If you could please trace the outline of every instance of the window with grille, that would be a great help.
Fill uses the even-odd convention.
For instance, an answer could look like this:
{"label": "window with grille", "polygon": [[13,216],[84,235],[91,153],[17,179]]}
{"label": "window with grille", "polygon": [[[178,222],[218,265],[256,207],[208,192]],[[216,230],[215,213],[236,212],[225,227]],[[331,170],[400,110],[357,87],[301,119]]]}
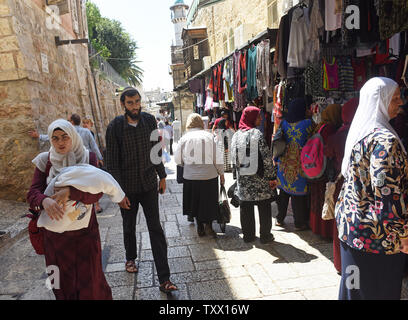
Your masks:
{"label": "window with grille", "polygon": [[278,14],[278,0],[268,0],[268,26],[271,28],[277,28],[279,27]]}
{"label": "window with grille", "polygon": [[240,46],[244,44],[244,31],[243,26],[241,22],[239,22],[237,27],[234,32],[235,42],[237,46]]}
{"label": "window with grille", "polygon": [[199,60],[200,58],[199,51],[199,47],[198,45],[194,45],[193,50],[194,60]]}
{"label": "window with grille", "polygon": [[229,52],[231,52],[235,50],[235,38],[233,29],[231,27],[229,34]]}
{"label": "window with grille", "polygon": [[228,49],[228,42],[227,35],[224,35],[223,38],[223,44],[224,56],[228,55],[229,50]]}

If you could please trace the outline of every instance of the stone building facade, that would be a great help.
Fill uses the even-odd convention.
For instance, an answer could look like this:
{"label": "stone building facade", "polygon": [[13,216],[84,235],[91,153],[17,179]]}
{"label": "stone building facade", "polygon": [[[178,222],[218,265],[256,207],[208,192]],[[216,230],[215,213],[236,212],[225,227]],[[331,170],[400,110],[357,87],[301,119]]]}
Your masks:
{"label": "stone building facade", "polygon": [[87,43],[56,46],[56,36],[61,40],[87,39],[87,24],[83,0],[59,0],[47,1],[60,4],[58,9],[65,8],[61,13],[54,7],[48,6],[46,0],[0,0],[0,149],[2,153],[0,157],[0,199],[24,201],[26,192],[30,185],[34,168],[31,161],[40,151],[47,150],[27,134],[29,130],[36,130],[41,134],[47,133],[47,127],[54,120],[60,118],[67,119],[73,112],[83,116],[91,116],[94,120],[98,141],[103,148],[106,126],[112,118],[122,112],[115,91],[117,85],[98,74],[94,75],[90,68]]}
{"label": "stone building facade", "polygon": [[187,28],[202,27],[207,27],[208,42],[210,53],[210,63],[213,64],[232,53],[233,51],[246,43],[257,35],[269,28],[278,28],[280,19],[283,14],[285,9],[291,7],[296,0],[253,0],[249,2],[244,0],[194,0],[189,11],[187,21]]}

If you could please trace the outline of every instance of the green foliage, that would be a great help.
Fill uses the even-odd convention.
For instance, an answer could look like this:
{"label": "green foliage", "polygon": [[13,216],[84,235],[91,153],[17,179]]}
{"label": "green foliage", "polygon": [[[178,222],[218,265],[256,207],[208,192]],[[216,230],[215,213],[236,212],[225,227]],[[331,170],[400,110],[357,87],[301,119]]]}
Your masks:
{"label": "green foliage", "polygon": [[109,19],[101,16],[101,14],[97,6],[89,1],[86,3],[87,9],[87,13],[89,36],[92,45],[97,52],[110,63],[112,67],[126,80],[133,85],[138,85],[142,83],[143,71],[138,65],[141,62],[137,60],[136,50],[138,49],[137,44],[125,30],[119,21]]}

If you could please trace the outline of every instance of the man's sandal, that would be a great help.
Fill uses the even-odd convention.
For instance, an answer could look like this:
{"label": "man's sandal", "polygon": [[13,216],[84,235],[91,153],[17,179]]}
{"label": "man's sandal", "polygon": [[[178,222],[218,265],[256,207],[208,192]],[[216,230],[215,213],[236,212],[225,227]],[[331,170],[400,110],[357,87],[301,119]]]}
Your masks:
{"label": "man's sandal", "polygon": [[167,281],[161,284],[159,288],[160,290],[161,291],[167,294],[168,293],[178,290],[177,286],[173,284],[170,280]]}
{"label": "man's sandal", "polygon": [[136,266],[134,261],[127,261],[125,265],[126,271],[130,273],[137,273],[138,271],[138,270]]}

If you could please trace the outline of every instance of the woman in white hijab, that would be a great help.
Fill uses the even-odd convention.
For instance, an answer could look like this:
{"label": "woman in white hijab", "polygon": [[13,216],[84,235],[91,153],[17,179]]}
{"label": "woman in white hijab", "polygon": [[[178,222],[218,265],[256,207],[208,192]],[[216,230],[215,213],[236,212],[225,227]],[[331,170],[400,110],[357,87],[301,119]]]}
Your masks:
{"label": "woman in white hijab", "polygon": [[[44,238],[40,246],[40,252],[44,253],[47,266],[57,266],[59,270],[59,287],[52,288],[57,300],[112,300],[111,290],[105,278],[102,268],[100,235],[94,208],[93,207],[88,227],[80,230],[58,233],[42,228],[38,229]],[[48,129],[48,135],[52,146],[49,152],[41,153],[32,161],[36,166],[33,181],[27,197],[32,212],[45,211],[51,219],[61,220],[64,213],[65,204],[69,199],[85,205],[91,205],[99,200],[103,193],[93,194],[80,191],[73,187],[55,188],[56,193],[51,198],[44,194],[47,186],[64,168],[80,164],[89,164],[97,167],[97,160],[96,155],[85,148],[80,137],[73,126],[68,121],[61,119],[53,122]]]}
{"label": "woman in white hijab", "polygon": [[342,166],[342,172],[345,180],[336,205],[336,218],[341,246],[342,274],[339,296],[341,300],[364,299],[400,299],[405,257],[404,253],[408,253],[408,219],[404,196],[407,192],[408,174],[408,164],[406,152],[398,136],[389,121],[397,116],[401,104],[400,90],[396,82],[390,79],[377,77],[369,80],[361,90],[359,104],[348,134]]}

